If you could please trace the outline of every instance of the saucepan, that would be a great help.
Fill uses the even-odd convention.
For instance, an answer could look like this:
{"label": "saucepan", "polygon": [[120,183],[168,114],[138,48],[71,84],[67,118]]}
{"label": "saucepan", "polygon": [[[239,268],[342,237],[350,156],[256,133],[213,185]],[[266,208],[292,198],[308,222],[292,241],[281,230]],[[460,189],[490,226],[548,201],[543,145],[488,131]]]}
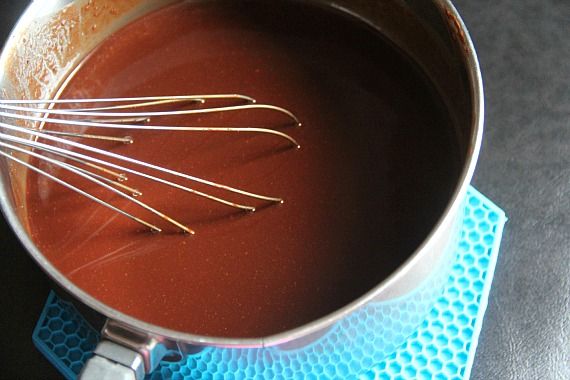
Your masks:
{"label": "saucepan", "polygon": [[[445,209],[425,240],[399,267],[373,289],[331,314],[300,327],[276,335],[246,339],[200,336],[164,328],[144,322],[110,307],[85,292],[70,281],[47,260],[31,239],[25,215],[25,172],[17,169],[4,159],[0,160],[0,202],[3,214],[33,259],[60,288],[78,302],[103,315],[107,320],[102,330],[102,340],[80,376],[85,379],[141,379],[165,357],[186,355],[207,347],[222,347],[246,351],[253,348],[288,350],[301,348],[319,339],[333,328],[342,328],[342,322],[370,306],[401,311],[406,317],[404,322],[388,327],[395,330],[374,348],[386,356],[405,340],[422,321],[441,292],[454,258],[453,253],[462,221],[463,201],[476,164],[483,131],[483,95],[481,75],[473,45],[467,31],[454,6],[447,0],[303,0],[324,4],[352,14],[375,28],[414,59],[430,78],[444,100],[454,127],[461,156],[461,170]],[[39,0],[31,3],[18,22],[0,56],[0,88],[4,99],[49,99],[69,72],[103,39],[129,22],[174,1],[167,0]],[[383,329],[381,323],[374,328]]]}

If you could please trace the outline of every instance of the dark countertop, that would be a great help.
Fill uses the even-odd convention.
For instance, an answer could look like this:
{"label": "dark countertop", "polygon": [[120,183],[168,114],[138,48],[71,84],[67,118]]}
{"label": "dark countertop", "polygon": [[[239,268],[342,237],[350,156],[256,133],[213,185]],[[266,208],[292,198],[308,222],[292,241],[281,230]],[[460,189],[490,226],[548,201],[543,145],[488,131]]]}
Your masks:
{"label": "dark countertop", "polygon": [[[511,379],[570,379],[570,1],[566,0],[454,0],[469,29],[480,57],[486,92],[486,125],[483,148],[473,184],[505,210],[510,219],[506,227],[472,375],[472,380]],[[0,217],[0,274],[4,294],[0,301],[0,325],[2,332],[0,379],[60,379],[59,375],[35,349],[31,340],[32,331],[49,290],[49,282],[23,250],[4,221]],[[0,39],[4,39],[27,1],[0,2]]]}
{"label": "dark countertop", "polygon": [[469,28],[477,48],[484,78],[486,95],[486,128],[482,152],[473,184],[504,209],[510,219],[506,227],[473,371],[473,379],[570,379],[570,2],[566,0],[482,0],[478,1],[456,0],[456,4]]}

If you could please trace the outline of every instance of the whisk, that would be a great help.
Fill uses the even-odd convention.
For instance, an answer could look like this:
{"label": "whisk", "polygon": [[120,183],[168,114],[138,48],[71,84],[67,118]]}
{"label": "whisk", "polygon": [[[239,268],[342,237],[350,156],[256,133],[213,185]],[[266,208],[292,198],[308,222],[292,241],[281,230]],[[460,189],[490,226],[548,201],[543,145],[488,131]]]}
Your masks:
{"label": "whisk", "polygon": [[[154,232],[162,232],[161,228],[103,200],[88,192],[42,169],[37,165],[16,156],[15,152],[50,163],[98,185],[132,202],[178,228],[185,233],[194,234],[194,230],[138,199],[142,192],[125,184],[127,173],[145,178],[234,208],[251,212],[256,211],[254,206],[234,202],[161,177],[165,174],[241,196],[245,199],[255,199],[271,203],[283,203],[283,198],[263,195],[222,184],[123,155],[118,154],[70,139],[75,138],[112,141],[130,144],[135,142],[131,136],[115,136],[76,132],[72,130],[55,131],[44,128],[45,124],[55,124],[70,127],[106,128],[128,130],[246,133],[269,134],[285,140],[293,147],[299,148],[297,141],[290,136],[276,129],[253,127],[214,127],[163,125],[150,125],[154,118],[184,115],[194,115],[255,110],[265,110],[285,115],[293,125],[300,126],[299,120],[291,111],[274,105],[257,103],[253,97],[237,94],[215,94],[207,95],[163,96],[83,99],[29,100],[0,100],[0,155],[48,178],[88,198],[149,228]],[[138,166],[159,173],[153,175],[134,169]],[[220,101],[233,104],[208,106],[210,102]],[[156,110],[164,105],[174,109]],[[53,108],[70,105],[78,108]],[[109,158],[121,163],[110,162]],[[32,126],[24,125],[31,122]]]}

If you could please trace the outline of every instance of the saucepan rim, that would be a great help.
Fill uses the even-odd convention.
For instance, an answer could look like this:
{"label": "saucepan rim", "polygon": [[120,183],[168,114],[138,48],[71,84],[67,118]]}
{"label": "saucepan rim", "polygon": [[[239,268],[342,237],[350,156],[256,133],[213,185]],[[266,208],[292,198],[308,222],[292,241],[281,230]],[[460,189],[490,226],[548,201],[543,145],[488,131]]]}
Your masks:
{"label": "saucepan rim", "polygon": [[[474,46],[467,30],[457,11],[450,0],[434,0],[433,2],[442,14],[452,17],[462,36],[462,48],[464,55],[464,63],[469,83],[472,116],[468,148],[463,169],[459,177],[459,183],[442,215],[422,244],[389,276],[369,291],[335,312],[296,328],[270,336],[255,338],[232,338],[204,336],[173,330],[142,321],[106,305],[77,286],[58,271],[42,254],[27,234],[6,197],[0,196],[0,207],[6,219],[29,253],[42,269],[66,291],[86,305],[109,318],[120,322],[149,335],[186,343],[207,346],[248,348],[255,347],[273,346],[307,336],[324,329],[353,312],[376,297],[405,274],[406,269],[416,264],[424,253],[443,235],[461,210],[462,204],[475,169],[482,140],[484,111],[483,87],[480,69]],[[31,16],[29,11],[34,5],[33,1],[24,12],[5,45],[4,49],[10,49],[15,42],[15,35],[20,27],[30,22]],[[3,50],[2,55],[7,53]]]}

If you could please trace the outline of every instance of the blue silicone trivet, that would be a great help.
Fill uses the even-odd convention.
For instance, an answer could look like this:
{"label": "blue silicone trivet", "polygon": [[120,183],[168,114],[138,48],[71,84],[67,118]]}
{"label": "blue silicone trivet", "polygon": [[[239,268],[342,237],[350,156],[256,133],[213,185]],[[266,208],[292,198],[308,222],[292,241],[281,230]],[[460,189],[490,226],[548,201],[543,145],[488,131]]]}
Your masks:
{"label": "blue silicone trivet", "polygon": [[[164,362],[147,378],[151,380],[220,379],[332,379],[359,378],[363,380],[374,379],[468,379],[469,377],[493,275],[503,228],[506,218],[504,212],[471,187],[466,201],[464,222],[456,252],[456,260],[445,291],[427,317],[401,346],[391,347],[383,342],[397,341],[390,335],[403,331],[402,325],[413,324],[414,309],[422,309],[410,303],[408,312],[402,312],[401,302],[394,308],[384,302],[380,306],[370,305],[346,318],[324,336],[306,347],[285,351],[273,348],[257,349],[230,349],[208,348],[177,363]],[[74,380],[99,339],[99,335],[70,304],[60,299],[52,291],[33,334],[34,344],[61,372],[67,379]],[[424,298],[416,296],[409,299],[419,303]]]}

